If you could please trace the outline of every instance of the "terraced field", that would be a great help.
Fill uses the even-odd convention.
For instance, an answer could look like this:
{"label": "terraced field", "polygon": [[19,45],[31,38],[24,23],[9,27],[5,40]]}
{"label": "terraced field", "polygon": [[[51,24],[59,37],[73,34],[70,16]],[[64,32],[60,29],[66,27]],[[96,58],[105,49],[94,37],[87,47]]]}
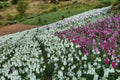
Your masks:
{"label": "terraced field", "polygon": [[[120,38],[119,33],[120,35],[120,15],[116,15],[116,16],[108,14],[107,15],[107,11],[111,8],[111,6],[103,8],[97,9],[96,9],[85,12],[65,19],[52,24],[46,25],[41,27],[12,34],[0,37],[0,70],[0,79],[3,80],[119,80],[120,78],[120,56],[119,52],[120,44],[119,42]],[[113,46],[109,46],[109,44],[112,44]],[[101,31],[101,34],[98,33]],[[109,40],[110,37],[111,43]],[[101,43],[100,45],[99,47],[99,43]],[[109,52],[107,51],[112,50]]]}

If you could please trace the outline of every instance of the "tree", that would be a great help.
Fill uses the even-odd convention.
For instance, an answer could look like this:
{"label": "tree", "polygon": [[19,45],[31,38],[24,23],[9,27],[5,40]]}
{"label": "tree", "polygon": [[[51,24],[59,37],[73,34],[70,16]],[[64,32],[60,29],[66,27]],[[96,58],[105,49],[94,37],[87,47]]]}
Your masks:
{"label": "tree", "polygon": [[18,3],[18,5],[16,9],[18,13],[19,17],[21,17],[25,16],[25,14],[28,4],[27,0],[19,0]]}

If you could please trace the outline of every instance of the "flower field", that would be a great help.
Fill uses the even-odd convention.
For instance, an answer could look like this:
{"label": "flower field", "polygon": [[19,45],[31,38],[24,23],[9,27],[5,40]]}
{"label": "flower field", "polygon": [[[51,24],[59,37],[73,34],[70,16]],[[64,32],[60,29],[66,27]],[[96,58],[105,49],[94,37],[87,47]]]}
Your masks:
{"label": "flower field", "polygon": [[116,16],[106,14],[110,7],[107,7],[99,9],[91,10],[87,12],[74,16],[73,16],[62,21],[59,21],[55,23],[43,26],[43,27],[33,29],[4,36],[0,37],[0,80],[119,80],[120,78],[120,51],[119,53],[120,47],[120,15],[114,15]]}

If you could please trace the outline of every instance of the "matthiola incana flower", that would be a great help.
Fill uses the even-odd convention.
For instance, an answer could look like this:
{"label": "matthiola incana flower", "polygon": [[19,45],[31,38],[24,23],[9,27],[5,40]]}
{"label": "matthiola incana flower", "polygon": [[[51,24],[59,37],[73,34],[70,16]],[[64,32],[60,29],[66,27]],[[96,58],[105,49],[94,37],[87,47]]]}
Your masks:
{"label": "matthiola incana flower", "polygon": [[[118,56],[119,52],[119,46],[120,48],[119,41],[119,26],[120,16],[113,16],[115,17],[110,16],[110,17],[106,19],[107,15],[102,14],[107,12],[110,7],[106,7],[108,8],[97,9],[93,10],[67,18],[64,21],[62,20],[52,24],[46,25],[42,27],[29,30],[10,35],[4,37],[0,37],[0,40],[4,40],[2,41],[7,44],[3,45],[5,46],[0,47],[0,56],[3,56],[1,61],[0,62],[2,64],[0,67],[0,79],[5,80],[3,79],[20,80],[25,80],[23,79],[32,80],[40,80],[44,79],[61,80],[68,80],[72,79],[73,80],[90,80],[88,79],[101,80],[110,78],[114,78],[112,77],[111,73],[116,75],[114,77],[116,79],[118,78],[120,70],[119,69],[119,64],[120,64],[118,60],[120,56]],[[12,69],[10,74],[8,74],[10,70],[11,66],[16,66]],[[108,53],[109,51],[111,55],[106,54]],[[101,14],[98,16],[96,15]],[[95,17],[92,16],[97,16]]]}
{"label": "matthiola incana flower", "polygon": [[106,51],[108,47],[108,44],[106,40],[104,42],[103,50],[105,50]]}
{"label": "matthiola incana flower", "polygon": [[114,68],[118,67],[117,66],[116,62],[113,61],[112,63],[112,67]]}
{"label": "matthiola incana flower", "polygon": [[109,58],[107,56],[105,59],[105,64],[107,64],[108,66],[109,62]]}

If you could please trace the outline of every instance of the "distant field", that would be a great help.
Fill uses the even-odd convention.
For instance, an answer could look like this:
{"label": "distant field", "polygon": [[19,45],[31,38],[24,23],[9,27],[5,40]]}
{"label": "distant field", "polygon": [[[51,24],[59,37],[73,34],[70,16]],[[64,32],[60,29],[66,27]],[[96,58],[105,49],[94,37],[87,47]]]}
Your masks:
{"label": "distant field", "polygon": [[[61,20],[62,16],[65,15],[63,16],[67,17],[78,14],[85,11],[96,8],[104,7],[109,5],[111,5],[107,3],[109,2],[105,2],[105,3],[102,1],[108,1],[106,0],[76,0],[78,1],[77,3],[72,1],[62,1],[56,4],[52,3],[46,3],[41,0],[28,0],[29,4],[27,9],[26,12],[26,16],[25,16],[22,18],[16,18],[17,13],[18,14],[16,10],[17,5],[13,5],[9,4],[9,6],[8,7],[3,9],[0,11],[0,15],[2,15],[3,19],[0,20],[0,26],[3,26],[10,23],[16,23],[29,24],[40,25],[44,25]],[[115,6],[112,10],[112,12],[115,12],[117,7],[118,10],[116,11],[120,13],[119,8],[119,2],[116,2],[117,6]],[[112,4],[116,1],[118,0],[111,0],[112,2]],[[10,3],[10,1],[11,0],[8,0],[8,3]]]}
{"label": "distant field", "polygon": [[[99,5],[103,2],[96,0],[97,1],[92,0],[87,2],[82,2],[82,0],[78,0],[80,1],[76,4],[70,4],[66,6],[64,2],[64,7],[61,9],[60,10],[58,6],[56,6],[54,7],[58,9],[57,10],[53,12],[52,11],[48,13],[42,14],[29,19],[25,19],[22,21],[20,21],[20,23],[27,24],[42,25],[49,24],[57,21],[62,19],[63,14],[65,18],[66,17],[69,17],[80,13],[88,10],[93,9],[97,7],[99,7]],[[61,5],[59,4],[63,5],[63,3],[58,4]]]}
{"label": "distant field", "polygon": [[41,25],[43,25],[55,22],[56,21],[61,20],[63,15],[66,17],[68,17],[82,12],[90,9],[89,7],[85,9],[76,8],[78,9],[72,9],[62,10],[58,11],[45,14],[40,15],[30,19],[26,19],[23,21],[19,23],[28,24]]}

